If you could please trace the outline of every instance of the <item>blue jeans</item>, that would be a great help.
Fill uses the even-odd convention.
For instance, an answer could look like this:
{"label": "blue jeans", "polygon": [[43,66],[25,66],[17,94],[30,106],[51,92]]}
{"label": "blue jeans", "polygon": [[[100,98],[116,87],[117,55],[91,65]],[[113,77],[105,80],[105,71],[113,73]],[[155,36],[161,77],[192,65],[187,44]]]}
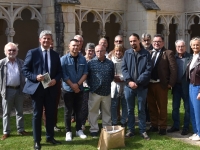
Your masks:
{"label": "blue jeans", "polygon": [[137,96],[138,104],[138,113],[139,125],[139,129],[140,133],[142,133],[146,132],[146,121],[145,106],[147,94],[147,89],[132,89],[126,86],[125,87],[124,91],[125,95],[125,98],[127,102],[128,114],[128,121],[127,125],[130,132],[134,133],[135,127],[135,116],[134,112],[135,106],[135,99]]}
{"label": "blue jeans", "polygon": [[190,105],[190,116],[193,129],[193,132],[199,135],[200,137],[200,100],[197,99],[197,96],[199,92],[200,86],[196,86],[192,84],[189,85],[189,89]]}
{"label": "blue jeans", "polygon": [[180,111],[179,113],[181,98],[183,99],[185,112],[184,118],[184,122],[183,129],[189,129],[190,118],[190,114],[189,97],[189,91],[183,91],[183,88],[181,84],[176,84],[173,88],[173,102],[172,106],[173,106],[172,114],[172,118],[174,122],[173,126],[178,129],[179,129],[180,125]]}
{"label": "blue jeans", "polygon": [[111,99],[111,112],[112,124],[115,125],[117,124],[117,111],[119,100],[120,99],[121,99],[122,113],[121,120],[121,124],[125,124],[127,119],[127,103],[125,99],[124,94],[119,97],[118,96],[117,97],[118,93],[116,89],[114,96],[115,97]]}

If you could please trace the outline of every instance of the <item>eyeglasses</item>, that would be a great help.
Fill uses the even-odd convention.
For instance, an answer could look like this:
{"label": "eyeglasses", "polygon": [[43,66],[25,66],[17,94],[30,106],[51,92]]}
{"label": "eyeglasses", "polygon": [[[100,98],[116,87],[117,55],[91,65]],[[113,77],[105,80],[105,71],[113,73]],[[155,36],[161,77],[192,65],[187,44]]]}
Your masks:
{"label": "eyeglasses", "polygon": [[8,49],[9,52],[13,51],[11,52],[16,52],[16,49]]}
{"label": "eyeglasses", "polygon": [[118,43],[116,42],[121,43],[124,41],[118,40],[114,42]]}
{"label": "eyeglasses", "polygon": [[153,41],[153,43],[161,43],[163,41]]}

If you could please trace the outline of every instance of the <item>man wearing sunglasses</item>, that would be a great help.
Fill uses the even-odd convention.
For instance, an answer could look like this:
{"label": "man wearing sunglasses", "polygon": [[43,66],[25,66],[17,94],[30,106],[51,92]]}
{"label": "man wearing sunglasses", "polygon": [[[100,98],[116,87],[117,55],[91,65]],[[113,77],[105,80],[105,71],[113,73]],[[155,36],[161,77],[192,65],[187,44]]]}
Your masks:
{"label": "man wearing sunglasses", "polygon": [[22,67],[24,63],[22,60],[17,58],[18,50],[18,45],[14,43],[10,42],[9,43],[5,45],[4,52],[6,56],[6,57],[0,60],[0,71],[1,69],[0,78],[0,86],[2,99],[3,117],[3,135],[1,139],[2,140],[4,140],[10,136],[10,118],[11,112],[14,106],[16,113],[16,120],[17,130],[19,135],[27,135],[27,133],[24,129],[23,105],[24,97],[22,91],[25,83],[25,79],[23,75],[22,74]]}

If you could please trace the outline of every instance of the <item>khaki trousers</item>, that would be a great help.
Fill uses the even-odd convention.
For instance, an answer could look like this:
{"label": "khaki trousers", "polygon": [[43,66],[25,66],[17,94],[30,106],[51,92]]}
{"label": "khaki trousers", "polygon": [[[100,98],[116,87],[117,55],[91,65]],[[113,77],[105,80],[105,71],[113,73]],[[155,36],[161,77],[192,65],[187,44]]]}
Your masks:
{"label": "khaki trousers", "polygon": [[100,106],[101,106],[102,118],[102,127],[111,125],[111,95],[105,96],[101,96],[97,94],[89,92],[88,108],[89,112],[88,118],[90,126],[90,132],[97,132],[99,131],[98,122],[98,118]]}
{"label": "khaki trousers", "polygon": [[157,128],[158,126],[161,129],[166,129],[167,127],[167,112],[168,94],[168,88],[164,89],[161,87],[160,83],[149,83],[148,90],[147,98],[147,102],[148,104],[150,117],[151,123],[152,126]]}

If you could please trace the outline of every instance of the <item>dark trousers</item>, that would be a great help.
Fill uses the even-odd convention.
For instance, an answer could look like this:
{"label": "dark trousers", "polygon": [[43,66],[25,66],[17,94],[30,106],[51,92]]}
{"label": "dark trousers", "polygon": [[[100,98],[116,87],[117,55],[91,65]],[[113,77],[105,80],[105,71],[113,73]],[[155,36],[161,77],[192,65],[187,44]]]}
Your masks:
{"label": "dark trousers", "polygon": [[147,100],[149,108],[149,112],[151,121],[151,125],[154,127],[159,127],[161,129],[166,129],[167,127],[167,112],[168,94],[168,88],[164,89],[161,87],[160,83],[149,83],[148,89]]}
{"label": "dark trousers", "polygon": [[[58,107],[60,99],[61,93],[61,80],[57,85],[57,87],[58,93],[56,97],[56,102],[55,109],[53,110],[55,110],[54,125],[55,126],[56,126],[58,118],[57,120],[58,108]],[[45,111],[45,107],[43,107],[43,119],[44,125],[46,128],[46,118]]]}
{"label": "dark trousers", "polygon": [[172,112],[172,118],[174,122],[173,126],[178,129],[180,128],[180,110],[179,112],[180,108],[181,98],[183,99],[185,112],[184,117],[183,129],[187,129],[187,130],[189,129],[190,119],[190,113],[189,96],[189,89],[188,91],[184,91],[182,85],[180,84],[175,84],[175,86],[173,88],[173,100],[172,109],[173,107]]}
{"label": "dark trousers", "polygon": [[46,121],[46,139],[50,140],[54,138],[54,119],[55,111],[51,111],[55,109],[55,104],[56,92],[54,93],[50,92],[49,88],[44,89],[42,85],[43,84],[40,84],[35,93],[31,96],[32,100],[33,110],[33,120],[32,118],[33,133],[34,141],[36,142],[40,142],[41,140],[41,123],[43,111],[43,105],[45,109]]}
{"label": "dark trousers", "polygon": [[82,122],[81,112],[83,97],[83,93],[82,91],[78,93],[63,91],[63,96],[65,104],[65,122],[66,132],[71,132],[71,117],[72,111],[73,109],[75,114],[76,120],[76,131],[77,131],[81,130],[81,126],[82,126],[81,122]]}
{"label": "dark trousers", "polygon": [[82,118],[82,125],[85,125],[86,121],[88,117],[88,107],[89,93],[89,89],[88,91],[84,91],[83,93],[83,97],[82,110],[82,114],[81,112]]}

